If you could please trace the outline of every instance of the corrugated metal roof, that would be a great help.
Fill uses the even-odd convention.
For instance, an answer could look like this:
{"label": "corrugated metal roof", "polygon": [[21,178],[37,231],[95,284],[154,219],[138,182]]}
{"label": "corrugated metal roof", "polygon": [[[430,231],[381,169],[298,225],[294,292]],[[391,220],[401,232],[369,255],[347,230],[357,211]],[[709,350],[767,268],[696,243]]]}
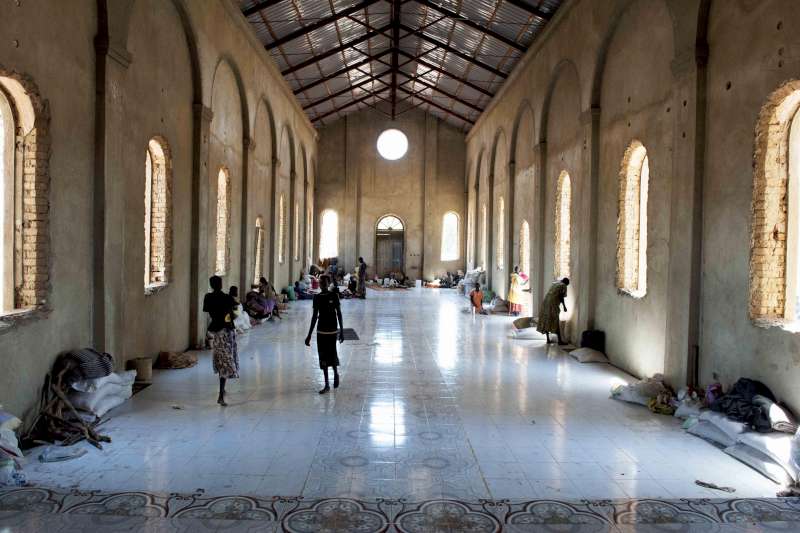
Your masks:
{"label": "corrugated metal roof", "polygon": [[[332,122],[353,111],[370,106],[388,114],[400,114],[418,106],[465,130],[469,129],[528,48],[564,0],[240,0],[240,5],[258,37],[273,57],[312,121],[318,125]],[[393,41],[395,26],[398,30],[398,42]],[[392,14],[399,9],[397,20]]]}

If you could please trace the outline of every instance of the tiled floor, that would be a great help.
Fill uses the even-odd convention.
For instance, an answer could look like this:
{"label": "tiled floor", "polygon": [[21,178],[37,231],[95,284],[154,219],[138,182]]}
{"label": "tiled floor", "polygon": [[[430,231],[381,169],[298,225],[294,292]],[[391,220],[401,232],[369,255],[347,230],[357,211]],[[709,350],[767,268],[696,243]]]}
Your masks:
{"label": "tiled floor", "polygon": [[728,496],[693,484],[698,479],[737,488],[736,497],[774,497],[778,486],[703,441],[684,433],[675,418],[651,414],[647,409],[609,399],[610,387],[629,378],[609,365],[582,365],[541,341],[511,339],[509,318],[502,316],[472,316],[463,312],[467,302],[452,291],[421,290],[404,292],[371,292],[367,301],[343,301],[344,325],[355,328],[362,340],[346,343],[341,350],[342,387],[329,395],[317,395],[321,380],[314,351],[303,345],[310,313],[308,301],[295,303],[282,322],[266,324],[240,336],[241,379],[230,383],[229,407],[221,408],[215,403],[217,382],[207,353],[194,369],[155,372],[154,383],[114,413],[104,428],[114,441],[104,449],[65,463],[39,464],[33,460],[27,469],[28,479],[40,486],[121,491],[199,492],[209,495],[279,495],[308,497],[405,498],[413,502],[442,497],[458,499],[703,498]]}

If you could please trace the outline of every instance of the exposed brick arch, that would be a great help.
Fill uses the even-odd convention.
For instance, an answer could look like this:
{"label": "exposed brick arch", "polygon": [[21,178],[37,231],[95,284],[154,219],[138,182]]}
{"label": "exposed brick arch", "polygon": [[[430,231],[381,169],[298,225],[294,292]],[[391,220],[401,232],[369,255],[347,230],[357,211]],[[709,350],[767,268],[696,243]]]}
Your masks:
{"label": "exposed brick arch", "polygon": [[640,141],[634,140],[625,151],[622,162],[619,177],[617,237],[617,287],[620,292],[639,298],[646,294],[647,250],[647,213],[649,182],[649,160],[647,150]]}
{"label": "exposed brick arch", "polygon": [[570,277],[571,263],[571,219],[572,187],[570,175],[566,171],[562,171],[558,178],[556,194],[555,225],[555,239],[554,278],[559,279]]}
{"label": "exposed brick arch", "polygon": [[149,293],[168,284],[171,280],[172,258],[172,159],[169,145],[163,137],[157,136],[149,140],[146,155],[145,212],[145,292]]}
{"label": "exposed brick arch", "polygon": [[2,178],[12,203],[4,205],[5,223],[13,224],[13,236],[8,243],[8,255],[3,258],[8,268],[3,284],[13,288],[13,293],[3,301],[3,311],[20,310],[48,310],[48,297],[50,285],[49,195],[50,185],[49,161],[50,153],[50,134],[49,129],[50,115],[48,102],[42,98],[33,80],[26,75],[6,69],[0,64],[0,89],[11,113],[12,148],[14,152],[8,160]]}
{"label": "exposed brick arch", "polygon": [[750,296],[749,313],[752,320],[762,326],[779,325],[794,318],[794,308],[787,305],[787,293],[797,294],[797,287],[789,275],[789,262],[794,263],[793,271],[797,269],[796,253],[787,246],[787,235],[791,221],[797,215],[789,212],[790,198],[790,127],[800,108],[800,80],[793,80],[784,84],[771,94],[761,111],[756,128],[755,137],[750,270]]}

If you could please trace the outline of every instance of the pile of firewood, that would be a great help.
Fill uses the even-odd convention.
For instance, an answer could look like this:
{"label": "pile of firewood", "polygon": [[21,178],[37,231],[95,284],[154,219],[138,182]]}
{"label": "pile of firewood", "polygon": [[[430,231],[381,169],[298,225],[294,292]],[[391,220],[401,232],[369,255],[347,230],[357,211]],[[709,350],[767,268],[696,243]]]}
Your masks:
{"label": "pile of firewood", "polygon": [[101,450],[103,442],[111,442],[111,438],[98,432],[97,428],[108,419],[96,418],[92,421],[86,421],[69,401],[67,393],[69,386],[64,384],[63,379],[74,367],[67,361],[62,365],[57,365],[52,372],[47,374],[42,388],[38,413],[28,432],[22,437],[22,444],[26,447],[41,444],[50,444],[58,442],[61,446],[69,446],[85,440]]}

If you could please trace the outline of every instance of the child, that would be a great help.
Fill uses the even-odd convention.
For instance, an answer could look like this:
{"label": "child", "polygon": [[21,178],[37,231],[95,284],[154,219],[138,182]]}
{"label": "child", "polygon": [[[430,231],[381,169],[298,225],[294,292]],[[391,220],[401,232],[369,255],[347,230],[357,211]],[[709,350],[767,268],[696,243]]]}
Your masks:
{"label": "child", "polygon": [[337,293],[329,290],[330,277],[325,275],[320,278],[321,293],[314,296],[313,303],[313,313],[309,332],[305,342],[306,346],[311,346],[311,337],[318,320],[317,338],[319,365],[324,375],[325,386],[318,394],[324,394],[330,391],[328,369],[333,366],[334,378],[333,388],[338,388],[340,381],[338,371],[339,362],[336,343],[338,335],[339,344],[344,341],[342,316],[339,298]]}
{"label": "child", "polygon": [[484,310],[482,306],[483,296],[484,296],[479,283],[476,283],[475,287],[470,293],[470,298],[472,305],[473,316],[476,313],[483,315],[489,314]]}

